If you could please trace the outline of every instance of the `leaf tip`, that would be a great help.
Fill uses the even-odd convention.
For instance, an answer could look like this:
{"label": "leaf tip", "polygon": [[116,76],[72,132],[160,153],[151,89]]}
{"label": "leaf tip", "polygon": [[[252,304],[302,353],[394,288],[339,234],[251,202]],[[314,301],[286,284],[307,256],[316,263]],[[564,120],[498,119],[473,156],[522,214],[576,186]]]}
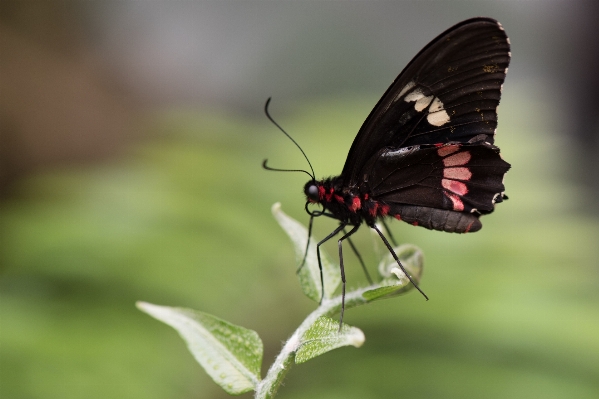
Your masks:
{"label": "leaf tip", "polygon": [[365,340],[365,336],[362,330],[359,329],[354,327],[352,330],[350,335],[348,335],[348,343],[353,346],[357,348],[361,347],[364,344]]}
{"label": "leaf tip", "polygon": [[279,202],[277,202],[272,205],[271,210],[272,214],[275,215],[281,211],[281,203]]}

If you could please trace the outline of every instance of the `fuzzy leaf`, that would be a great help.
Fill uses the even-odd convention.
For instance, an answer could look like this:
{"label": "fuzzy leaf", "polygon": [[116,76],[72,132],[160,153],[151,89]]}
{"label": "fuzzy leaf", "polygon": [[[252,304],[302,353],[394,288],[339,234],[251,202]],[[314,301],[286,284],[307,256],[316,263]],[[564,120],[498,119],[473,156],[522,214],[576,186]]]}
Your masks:
{"label": "fuzzy leaf", "polygon": [[295,361],[297,364],[305,362],[313,358],[337,348],[344,346],[350,346],[359,347],[364,343],[365,337],[362,331],[358,328],[343,324],[340,332],[339,329],[339,322],[324,316],[320,316],[302,336],[297,350],[295,356]]}
{"label": "fuzzy leaf", "polygon": [[[406,292],[412,289],[413,286],[405,275],[398,266],[397,263],[389,252],[386,257],[381,261],[378,268],[380,274],[385,278],[380,282],[380,287],[364,292],[362,296],[368,301],[372,301],[376,299],[389,298]],[[417,247],[411,244],[405,244],[393,249],[403,265],[417,283],[419,283],[422,275],[423,267],[423,255],[421,250]]]}
{"label": "fuzzy leaf", "polygon": [[263,344],[256,332],[232,324],[208,314],[190,309],[168,307],[155,305],[143,302],[138,302],[137,307],[144,312],[174,328],[186,342],[190,351],[198,362],[216,383],[222,387],[227,393],[235,395],[254,390],[260,379],[260,371],[263,353]]}
{"label": "fuzzy leaf", "polygon": [[[321,280],[316,251],[316,245],[319,241],[312,235],[305,263],[300,269],[298,274],[302,290],[306,296],[318,302],[321,300]],[[285,214],[281,209],[280,203],[275,203],[272,208],[272,213],[277,221],[290,238],[295,248],[297,266],[299,267],[304,257],[307,241],[308,233],[306,228],[299,222]],[[325,298],[332,298],[341,281],[339,267],[330,261],[324,250],[321,247],[321,259],[323,268],[325,291]]]}

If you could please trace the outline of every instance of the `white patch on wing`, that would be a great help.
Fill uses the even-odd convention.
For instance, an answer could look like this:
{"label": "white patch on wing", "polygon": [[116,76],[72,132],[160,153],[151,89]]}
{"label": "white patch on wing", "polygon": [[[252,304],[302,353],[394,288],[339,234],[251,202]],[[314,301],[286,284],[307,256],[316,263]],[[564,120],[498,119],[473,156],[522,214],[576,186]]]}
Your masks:
{"label": "white patch on wing", "polygon": [[417,88],[406,96],[404,100],[406,102],[418,101],[420,99],[424,97],[424,95],[421,90],[422,89]]}
{"label": "white patch on wing", "polygon": [[433,113],[429,113],[427,117],[427,119],[428,123],[434,126],[441,126],[450,121],[450,118],[448,114],[445,110],[441,110]]}
{"label": "white patch on wing", "polygon": [[426,97],[420,88],[417,88],[405,96],[404,101],[409,102],[415,101],[414,107],[417,112],[421,112],[429,106],[429,113],[427,116],[428,123],[434,126],[441,126],[450,121],[450,118],[448,114],[445,110],[443,104],[439,98],[432,95]]}
{"label": "white patch on wing", "polygon": [[432,96],[423,97],[417,100],[415,104],[415,109],[417,112],[421,112],[423,110],[430,104],[433,99],[434,96],[430,95]]}
{"label": "white patch on wing", "polygon": [[404,94],[410,90],[415,86],[415,82],[411,81],[405,85],[401,90],[394,100],[395,101],[399,100]]}
{"label": "white patch on wing", "polygon": [[429,113],[427,117],[428,123],[434,126],[441,126],[448,122],[450,118],[447,112],[445,111],[444,106],[440,99],[437,97],[435,97],[429,109]]}
{"label": "white patch on wing", "polygon": [[391,151],[387,151],[381,154],[381,158],[384,160],[392,160],[394,161],[401,157],[408,155],[418,150],[419,150],[420,146],[416,145],[412,146],[400,148],[396,150]]}
{"label": "white patch on wing", "polygon": [[432,103],[431,108],[430,106],[429,112],[437,112],[443,110],[444,110],[444,108],[443,104],[437,96]]}

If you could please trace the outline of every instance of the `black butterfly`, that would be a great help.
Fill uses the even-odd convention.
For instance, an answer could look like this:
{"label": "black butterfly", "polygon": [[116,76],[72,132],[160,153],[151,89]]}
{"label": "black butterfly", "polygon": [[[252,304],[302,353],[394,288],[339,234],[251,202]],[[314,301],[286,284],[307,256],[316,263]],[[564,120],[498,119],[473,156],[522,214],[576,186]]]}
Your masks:
{"label": "black butterfly", "polygon": [[[497,109],[510,58],[510,42],[501,25],[491,18],[473,18],[455,25],[430,42],[407,66],[380,99],[360,129],[351,147],[341,175],[317,181],[312,170],[311,179],[303,188],[307,197],[306,210],[311,215],[310,229],[313,217],[324,215],[338,220],[341,224],[317,245],[320,264],[320,245],[344,230],[344,235],[338,240],[344,297],[345,281],[341,242],[353,235],[363,222],[376,231],[411,282],[421,291],[403,267],[388,241],[375,223],[389,217],[429,229],[459,233],[475,232],[482,228],[479,216],[493,212],[495,204],[507,199],[504,193],[503,176],[511,166],[500,157],[498,147],[493,145],[497,121]],[[323,209],[319,211],[309,211],[309,204],[319,204]]]}

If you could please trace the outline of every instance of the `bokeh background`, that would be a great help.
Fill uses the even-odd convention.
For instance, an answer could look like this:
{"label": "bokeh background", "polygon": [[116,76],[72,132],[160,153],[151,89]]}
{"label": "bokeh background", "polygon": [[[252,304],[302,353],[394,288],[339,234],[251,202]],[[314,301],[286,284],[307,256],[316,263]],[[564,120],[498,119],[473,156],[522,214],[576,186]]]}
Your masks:
{"label": "bokeh background", "polygon": [[[498,144],[512,167],[505,180],[510,199],[484,220],[483,231],[462,237],[395,223],[392,230],[401,241],[419,245],[427,256],[422,287],[432,299],[427,302],[415,293],[347,311],[345,321],[364,330],[367,342],[361,349],[343,348],[293,368],[279,394],[283,398],[599,398],[599,227],[596,200],[599,194],[599,73],[598,2],[594,1],[225,1],[1,1],[0,10],[0,398],[226,398],[195,362],[176,332],[135,309],[135,300],[199,309],[257,331],[265,342],[265,371],[284,341],[315,305],[300,293],[291,245],[270,214],[270,206],[279,200],[290,215],[307,222],[301,190],[306,175],[265,172],[260,163],[267,157],[274,167],[303,168],[306,164],[298,150],[264,118],[262,108],[267,97],[274,96],[270,111],[306,150],[319,176],[339,174],[353,137],[379,97],[404,66],[428,41],[455,23],[474,16],[491,16],[501,21],[511,39],[513,56],[499,113]],[[355,239],[373,271],[378,253],[366,228]],[[366,283],[356,260],[348,255],[348,276],[350,287]],[[318,220],[315,234],[322,236],[332,230],[335,222]]]}

